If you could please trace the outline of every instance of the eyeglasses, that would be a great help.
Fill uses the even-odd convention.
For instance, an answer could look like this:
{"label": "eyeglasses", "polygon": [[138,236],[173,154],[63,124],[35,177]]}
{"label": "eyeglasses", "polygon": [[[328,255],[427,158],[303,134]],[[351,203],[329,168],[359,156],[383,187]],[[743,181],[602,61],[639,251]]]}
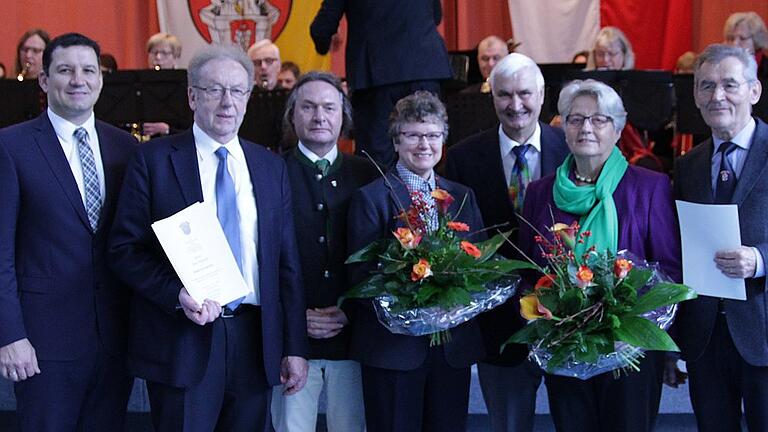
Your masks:
{"label": "eyeglasses", "polygon": [[274,63],[278,61],[278,59],[277,58],[273,58],[267,57],[268,58],[258,59],[253,59],[252,61],[255,67],[259,67],[263,64],[268,67],[273,65]]}
{"label": "eyeglasses", "polygon": [[173,51],[167,50],[152,50],[148,53],[152,56],[167,57],[169,57],[173,55]]}
{"label": "eyeglasses", "polygon": [[613,122],[613,119],[609,116],[601,114],[596,114],[589,116],[585,116],[577,114],[569,114],[566,118],[566,124],[571,127],[579,128],[584,125],[585,121],[589,120],[592,126],[597,129],[601,129],[605,127],[609,124]]}
{"label": "eyeglasses", "polygon": [[703,81],[699,83],[698,90],[701,93],[708,95],[712,95],[716,92],[718,87],[721,87],[725,93],[732,94],[737,94],[742,85],[748,84],[748,81],[740,82],[733,80],[730,81],[725,81],[718,84],[710,81]]}
{"label": "eyeglasses", "polygon": [[216,85],[210,87],[192,86],[192,87],[201,91],[210,99],[221,99],[228,90],[230,95],[233,99],[241,100],[247,97],[251,92],[251,90],[235,87],[224,87]]}
{"label": "eyeglasses", "polygon": [[432,144],[441,142],[445,132],[440,131],[438,132],[429,132],[424,134],[416,132],[401,132],[400,134],[403,138],[403,142],[410,144],[415,144],[420,143],[424,138],[428,143]]}

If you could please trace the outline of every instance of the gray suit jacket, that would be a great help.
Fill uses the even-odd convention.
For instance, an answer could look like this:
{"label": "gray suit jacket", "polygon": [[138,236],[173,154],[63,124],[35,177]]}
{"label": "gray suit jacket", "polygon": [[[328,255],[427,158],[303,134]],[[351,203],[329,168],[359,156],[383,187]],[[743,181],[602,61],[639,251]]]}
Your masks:
{"label": "gray suit jacket", "polygon": [[[764,222],[768,213],[768,125],[756,118],[757,125],[747,157],[736,187],[732,202],[738,205],[742,244],[758,248],[764,260],[768,258],[768,225]],[[728,327],[735,346],[744,360],[753,366],[768,366],[768,296],[766,292],[766,277],[746,279],[747,301],[725,300]],[[702,296],[695,300],[682,303],[676,321],[677,341],[682,351],[683,359],[690,361],[699,358],[709,342],[717,316],[718,298]],[[710,139],[695,148],[676,162],[674,187],[676,199],[699,203],[715,203],[711,185],[711,159],[713,152],[713,143]]]}

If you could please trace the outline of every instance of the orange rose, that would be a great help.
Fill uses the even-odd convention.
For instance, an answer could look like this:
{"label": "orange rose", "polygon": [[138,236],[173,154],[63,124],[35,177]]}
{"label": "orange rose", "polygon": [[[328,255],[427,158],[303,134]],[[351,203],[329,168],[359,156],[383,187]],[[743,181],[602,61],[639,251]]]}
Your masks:
{"label": "orange rose", "polygon": [[422,235],[416,235],[408,228],[402,227],[397,229],[393,234],[400,243],[404,249],[413,249],[417,247],[422,239]]}
{"label": "orange rose", "polygon": [[578,285],[581,288],[591,285],[594,275],[592,271],[588,266],[581,265],[576,273],[576,277]]}
{"label": "orange rose", "polygon": [[632,263],[628,259],[620,258],[615,261],[614,266],[614,274],[617,278],[621,279],[625,278],[633,267]]}
{"label": "orange rose", "polygon": [[452,230],[454,231],[461,232],[468,232],[470,228],[469,227],[466,223],[454,221],[452,221],[447,223],[447,227]]}
{"label": "orange rose", "polygon": [[552,312],[542,304],[539,302],[538,298],[534,293],[520,298],[520,312],[522,317],[527,320],[534,320],[542,318],[549,320],[553,318]]}
{"label": "orange rose", "polygon": [[534,288],[534,290],[538,291],[539,289],[550,288],[554,285],[554,281],[556,277],[557,276],[553,274],[549,274],[541,277],[537,282]]}
{"label": "orange rose", "polygon": [[412,266],[411,280],[415,282],[426,278],[432,275],[431,267],[428,261],[422,258],[417,263]]}
{"label": "orange rose", "polygon": [[434,198],[442,214],[447,213],[449,206],[454,202],[454,198],[446,191],[442,189],[436,189],[431,192],[432,199]]}
{"label": "orange rose", "polygon": [[482,254],[479,248],[470,242],[468,241],[461,241],[460,246],[463,251],[469,255],[475,258],[479,258]]}

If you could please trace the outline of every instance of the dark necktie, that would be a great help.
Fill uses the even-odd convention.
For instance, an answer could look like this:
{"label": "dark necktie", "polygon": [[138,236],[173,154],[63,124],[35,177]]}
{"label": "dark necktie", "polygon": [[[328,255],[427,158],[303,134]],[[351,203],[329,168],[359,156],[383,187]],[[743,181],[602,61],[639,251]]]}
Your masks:
{"label": "dark necktie", "polygon": [[[228,150],[222,146],[217,149],[215,153],[219,160],[217,169],[215,186],[217,210],[217,215],[236,262],[242,273],[242,264],[240,235],[239,218],[237,209],[236,194],[233,180],[229,173],[227,166]],[[245,297],[242,297],[225,305],[232,310],[236,309]]]}
{"label": "dark necktie", "polygon": [[85,200],[85,208],[88,219],[93,232],[97,230],[101,206],[100,185],[94,155],[88,139],[88,133],[84,128],[80,127],[75,130],[73,134],[77,142],[78,154],[81,162]]}
{"label": "dark necktie", "polygon": [[516,212],[521,214],[522,210],[526,186],[530,179],[529,167],[525,155],[531,144],[524,144],[512,148],[515,158],[515,162],[511,174],[511,179],[508,192],[511,201]]}
{"label": "dark necktie", "polygon": [[736,148],[736,144],[729,142],[722,142],[718,150],[721,154],[721,158],[720,167],[718,173],[715,191],[715,203],[720,204],[726,204],[731,203],[737,180],[732,166],[727,156],[732,153]]}
{"label": "dark necktie", "polygon": [[315,162],[315,165],[318,170],[324,176],[326,176],[328,172],[330,166],[330,162],[326,159],[320,159]]}

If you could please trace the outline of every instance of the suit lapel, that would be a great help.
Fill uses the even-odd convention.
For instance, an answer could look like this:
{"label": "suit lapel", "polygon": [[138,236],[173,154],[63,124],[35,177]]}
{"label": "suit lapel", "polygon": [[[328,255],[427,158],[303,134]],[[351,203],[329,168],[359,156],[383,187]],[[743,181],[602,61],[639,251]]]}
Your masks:
{"label": "suit lapel", "polygon": [[121,174],[116,170],[112,168],[121,162],[117,159],[118,151],[114,148],[117,144],[113,142],[102,124],[97,121],[95,125],[99,144],[104,174],[106,196],[104,198],[104,204],[102,207],[102,215],[105,215],[105,209],[111,206],[115,199],[119,191],[117,189],[117,176]]}
{"label": "suit lapel", "polygon": [[540,123],[541,131],[541,178],[553,172],[558,168],[557,157],[556,153],[560,147],[558,137],[553,134],[551,130]]}
{"label": "suit lapel", "polygon": [[190,130],[179,136],[173,146],[177,149],[170,156],[174,172],[187,205],[203,201],[203,196],[196,150],[193,132]]}
{"label": "suit lapel", "polygon": [[487,185],[492,189],[493,193],[500,201],[500,205],[505,205],[511,208],[511,203],[508,197],[508,187],[501,155],[498,128],[488,130],[487,140],[484,140],[484,144],[480,150],[480,160],[478,166],[478,174],[484,178]]}
{"label": "suit lapel", "polygon": [[732,202],[736,204],[741,204],[749,193],[765,169],[768,158],[768,125],[757,119],[757,127],[753,135],[751,144],[741,173],[734,192]]}
{"label": "suit lapel", "polygon": [[90,230],[91,228],[85,211],[84,204],[71,168],[65,156],[58,138],[48,117],[46,111],[37,118],[36,130],[33,134],[33,138],[49,165],[53,173],[68,199],[84,225]]}
{"label": "suit lapel", "polygon": [[693,158],[690,167],[690,172],[683,175],[690,176],[688,181],[691,186],[685,190],[691,191],[690,201],[701,203],[714,203],[714,198],[712,186],[711,162],[713,151],[713,143],[711,138],[699,145],[704,146],[703,151],[697,152],[692,155]]}

